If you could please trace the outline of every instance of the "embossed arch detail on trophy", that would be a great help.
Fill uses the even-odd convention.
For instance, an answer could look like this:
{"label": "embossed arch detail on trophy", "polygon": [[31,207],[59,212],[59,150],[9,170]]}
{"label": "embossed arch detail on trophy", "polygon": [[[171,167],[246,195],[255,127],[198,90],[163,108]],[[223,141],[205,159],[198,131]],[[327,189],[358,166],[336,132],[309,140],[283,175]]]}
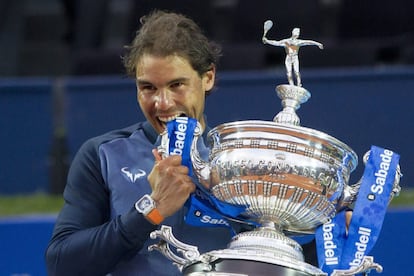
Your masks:
{"label": "embossed arch detail on trophy", "polygon": [[[248,120],[225,123],[215,127],[206,135],[210,146],[209,161],[203,160],[196,149],[197,141],[202,134],[201,125],[196,129],[191,151],[191,155],[194,171],[200,182],[205,185],[216,198],[226,203],[248,206],[243,214],[246,223],[253,221],[260,225],[253,230],[240,233],[233,237],[226,248],[200,254],[196,246],[185,244],[179,241],[173,236],[171,227],[165,226],[151,233],[151,238],[161,240],[158,244],[150,246],[149,250],[158,250],[174,263],[184,275],[321,275],[328,275],[324,271],[305,262],[300,244],[290,237],[291,234],[306,234],[313,233],[317,227],[329,221],[336,213],[354,202],[360,186],[359,182],[353,185],[348,184],[351,172],[356,168],[358,161],[356,153],[344,143],[335,138],[317,130],[300,126],[300,121],[295,111],[310,98],[310,94],[301,84],[297,51],[302,45],[316,45],[323,49],[322,43],[306,40],[298,40],[298,31],[294,29],[292,37],[276,43],[285,45],[290,64],[297,78],[298,84],[293,84],[292,71],[287,70],[289,84],[278,85],[275,90],[282,101],[283,109],[275,116],[273,121]],[[372,269],[380,270],[380,266],[373,262],[372,258],[366,258],[361,266],[355,270],[339,271],[335,275],[350,275]],[[273,24],[269,20],[264,23],[263,43],[271,43],[264,37]],[[160,148],[163,152],[168,144],[168,136],[164,133]],[[395,178],[393,189],[394,194],[399,192],[399,172]],[[177,249],[171,251],[171,245]]]}

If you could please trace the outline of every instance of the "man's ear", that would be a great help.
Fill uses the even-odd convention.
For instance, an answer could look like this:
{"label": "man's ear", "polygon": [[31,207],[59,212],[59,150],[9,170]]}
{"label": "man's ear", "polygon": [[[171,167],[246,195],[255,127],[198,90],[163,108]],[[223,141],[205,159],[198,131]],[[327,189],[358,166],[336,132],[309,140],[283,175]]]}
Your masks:
{"label": "man's ear", "polygon": [[209,91],[213,89],[215,82],[215,77],[216,69],[215,65],[212,65],[210,70],[209,70],[203,75],[202,79],[204,90],[205,91]]}

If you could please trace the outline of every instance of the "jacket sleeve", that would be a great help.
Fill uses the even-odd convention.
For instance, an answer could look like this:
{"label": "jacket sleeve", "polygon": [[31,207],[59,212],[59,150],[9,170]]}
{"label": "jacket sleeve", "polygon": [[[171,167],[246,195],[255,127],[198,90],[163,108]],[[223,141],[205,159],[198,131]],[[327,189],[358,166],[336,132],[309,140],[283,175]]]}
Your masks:
{"label": "jacket sleeve", "polygon": [[46,251],[46,264],[49,275],[104,275],[113,270],[119,261],[133,256],[140,250],[152,231],[157,229],[132,207],[129,212],[110,220],[110,209],[109,192],[101,174],[100,164],[97,147],[93,141],[88,141],[80,149],[72,163],[64,193],[65,204],[57,218],[53,234]]}

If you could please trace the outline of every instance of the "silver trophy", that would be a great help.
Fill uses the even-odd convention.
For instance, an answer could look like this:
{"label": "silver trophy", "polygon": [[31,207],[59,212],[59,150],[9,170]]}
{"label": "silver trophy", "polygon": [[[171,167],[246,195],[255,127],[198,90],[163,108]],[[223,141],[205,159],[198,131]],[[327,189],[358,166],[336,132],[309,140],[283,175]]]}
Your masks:
{"label": "silver trophy", "polygon": [[[322,44],[308,40],[298,40],[298,32],[294,30],[292,38],[279,41],[266,40],[266,34],[273,24],[270,20],[264,23],[263,42],[279,46],[280,42],[286,48],[287,58],[286,65],[289,84],[278,85],[275,90],[282,101],[283,110],[276,115],[272,121],[248,120],[221,124],[210,131],[207,137],[210,144],[209,161],[202,160],[195,145],[202,132],[201,127],[196,128],[191,154],[194,171],[201,183],[210,189],[211,193],[220,200],[232,204],[249,206],[242,215],[247,223],[253,221],[259,224],[254,230],[240,233],[233,237],[226,248],[200,254],[197,247],[180,242],[173,236],[171,227],[165,226],[151,233],[151,238],[161,240],[158,244],[150,246],[149,250],[159,250],[176,265],[184,275],[327,275],[324,271],[305,262],[300,244],[289,236],[297,234],[311,234],[319,226],[334,217],[336,213],[354,202],[360,186],[360,182],[353,185],[348,185],[350,174],[357,166],[358,158],[355,152],[344,143],[329,135],[319,131],[301,126],[296,110],[309,99],[310,93],[302,86],[298,67],[297,50],[301,45],[316,45],[322,48]],[[352,275],[374,269],[381,271],[382,267],[367,256],[358,268],[348,270],[336,271],[331,275]],[[391,197],[399,192],[399,179],[401,174],[397,171]],[[165,152],[168,142],[168,135],[163,135],[161,150]],[[292,67],[298,83],[293,84]]]}

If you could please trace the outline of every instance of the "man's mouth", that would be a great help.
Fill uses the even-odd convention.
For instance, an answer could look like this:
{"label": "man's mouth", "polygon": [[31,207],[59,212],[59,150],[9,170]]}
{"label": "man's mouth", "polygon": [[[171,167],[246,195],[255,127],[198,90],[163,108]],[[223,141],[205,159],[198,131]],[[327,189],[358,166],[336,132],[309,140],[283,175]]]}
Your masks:
{"label": "man's mouth", "polygon": [[186,117],[187,115],[183,113],[179,113],[181,114],[177,114],[172,116],[158,116],[158,119],[163,126],[166,127],[166,124],[171,121],[176,119],[178,117]]}

